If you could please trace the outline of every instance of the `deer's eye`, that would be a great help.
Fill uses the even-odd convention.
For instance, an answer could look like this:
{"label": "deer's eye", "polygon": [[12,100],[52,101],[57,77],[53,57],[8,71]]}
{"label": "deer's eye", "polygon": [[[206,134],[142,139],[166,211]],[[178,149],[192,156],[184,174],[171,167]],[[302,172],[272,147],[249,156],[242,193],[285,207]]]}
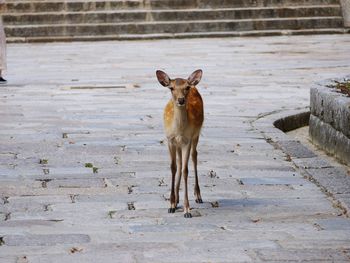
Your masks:
{"label": "deer's eye", "polygon": [[192,86],[187,86],[186,89],[186,91],[189,91],[191,87]]}
{"label": "deer's eye", "polygon": [[172,92],[174,89],[173,87],[169,87],[169,88]]}

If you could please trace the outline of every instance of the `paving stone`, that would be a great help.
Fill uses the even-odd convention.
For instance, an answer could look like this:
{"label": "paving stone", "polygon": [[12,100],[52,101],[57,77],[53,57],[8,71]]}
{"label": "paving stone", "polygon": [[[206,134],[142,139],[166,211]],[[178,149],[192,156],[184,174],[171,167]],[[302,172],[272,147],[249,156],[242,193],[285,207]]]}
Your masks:
{"label": "paving stone", "polygon": [[347,239],[342,240],[332,239],[332,237],[329,237],[329,239],[322,240],[322,242],[311,239],[299,240],[293,239],[281,241],[277,242],[284,248],[289,249],[312,249],[316,247],[319,249],[328,249],[326,248],[336,249],[340,247],[344,249],[349,249],[350,247],[350,246]]}
{"label": "paving stone", "polygon": [[109,211],[118,211],[127,209],[127,203],[122,202],[100,203],[87,202],[85,203],[76,203],[68,205],[66,204],[59,205],[61,204],[50,205],[46,212],[43,208],[42,212],[35,211],[23,212],[25,211],[11,213],[11,219],[16,220],[47,220],[52,221],[69,223],[76,224],[83,223],[88,224],[92,218],[99,219],[104,219],[109,218]]}
{"label": "paving stone", "polygon": [[0,222],[0,226],[4,227],[18,227],[25,228],[23,227],[41,226],[51,226],[55,224],[55,222],[54,221],[46,220],[6,220],[8,221],[4,221]]}
{"label": "paving stone", "polygon": [[18,263],[17,258],[16,256],[0,256],[0,258],[1,262],[12,263]]}
{"label": "paving stone", "polygon": [[350,194],[335,194],[336,200],[339,200],[340,201],[342,206],[347,210],[345,211],[350,211]]}
{"label": "paving stone", "polygon": [[333,166],[328,162],[323,159],[324,158],[317,157],[313,157],[311,158],[304,158],[294,159],[293,161],[297,166],[302,168],[304,169],[308,169],[312,168],[316,169],[323,168],[328,168]]}
{"label": "paving stone", "polygon": [[90,238],[88,235],[80,234],[81,235],[75,234],[66,234],[64,235],[28,235],[24,236],[14,235],[5,236],[4,235],[3,240],[7,246],[51,246],[57,244],[67,244],[86,243],[90,242]]}
{"label": "paving stone", "polygon": [[146,226],[130,226],[129,228],[129,232],[131,233],[142,232],[140,233],[149,232],[177,232],[182,232],[195,231],[193,232],[200,231],[215,231],[216,228],[217,230],[217,226],[209,224],[206,224],[202,225],[194,225],[190,226],[178,225],[168,226],[164,225]]}
{"label": "paving stone", "polygon": [[275,261],[279,262],[284,261],[293,261],[298,262],[302,261],[315,262],[347,262],[348,260],[347,256],[341,251],[337,250],[319,250],[315,249],[311,250],[282,250],[284,249],[276,250],[270,250],[268,249],[263,251],[257,251],[258,257],[265,261],[269,262],[273,262]]}
{"label": "paving stone", "polygon": [[[242,190],[248,197],[263,198],[272,198],[277,195],[281,195],[285,198],[318,198],[316,197],[322,198],[325,194],[319,191],[318,187],[312,184],[307,185],[303,184],[302,186],[298,185],[288,186],[290,185],[270,185],[263,187],[259,185],[248,185],[242,186]],[[267,189],[271,189],[267,191]]]}
{"label": "paving stone", "polygon": [[280,177],[282,178],[277,178],[273,177],[275,178],[245,178],[239,179],[242,184],[247,185],[284,185],[305,184],[305,180],[303,178],[293,177],[286,178]]}
{"label": "paving stone", "polygon": [[15,205],[21,205],[27,203],[47,204],[62,203],[71,203],[71,199],[70,196],[60,195],[54,196],[56,195],[41,196],[33,195],[29,195],[27,196],[11,196],[7,198],[7,202],[6,203],[12,206]]}
{"label": "paving stone", "polygon": [[323,229],[330,230],[350,230],[350,221],[344,218],[333,218],[331,219],[321,219],[316,221],[319,226]]}
{"label": "paving stone", "polygon": [[[246,251],[237,249],[220,246],[211,246],[207,244],[202,249],[198,248],[198,249],[188,249],[184,251],[179,251],[177,255],[174,258],[170,257],[163,257],[160,262],[206,262],[210,261],[217,262],[253,262],[251,258]],[[156,252],[152,254],[146,252],[145,259],[151,261],[162,257],[162,253]]]}
{"label": "paving stone", "polygon": [[97,187],[101,188],[105,187],[105,182],[101,179],[96,179],[88,178],[86,179],[78,179],[54,180],[50,180],[47,184],[46,188],[84,188]]}
{"label": "paving stone", "polygon": [[[334,240],[343,241],[348,240],[348,237],[347,237],[350,233],[350,231],[346,230],[323,230],[318,226],[316,224],[313,233],[313,240],[319,240],[317,241],[322,242],[324,241],[329,242],[329,240]],[[302,241],[306,240],[310,240],[310,233],[306,234],[306,232],[304,231],[285,231],[289,234],[295,239],[301,240]]]}
{"label": "paving stone", "polygon": [[306,147],[302,145],[301,144],[300,142],[296,141],[283,141],[285,142],[280,142],[281,147],[292,157],[297,158],[307,158],[316,157],[316,155]]}
{"label": "paving stone", "polygon": [[350,193],[349,187],[350,185],[350,178],[343,169],[332,167],[334,168],[314,169],[308,169],[307,172],[317,181],[322,185],[326,187],[332,194],[346,194]]}
{"label": "paving stone", "polygon": [[[96,252],[90,253],[82,253],[77,252],[71,255],[67,254],[49,255],[42,254],[44,255],[30,256],[28,258],[29,262],[37,263],[42,262],[47,262],[58,263],[63,261],[69,263],[69,262],[74,263],[90,263],[97,262],[101,260],[107,263],[111,263],[120,261],[121,262],[137,262],[132,254],[132,253],[119,252],[117,253],[112,251],[107,253],[100,253]],[[79,246],[78,249],[79,251]]]}

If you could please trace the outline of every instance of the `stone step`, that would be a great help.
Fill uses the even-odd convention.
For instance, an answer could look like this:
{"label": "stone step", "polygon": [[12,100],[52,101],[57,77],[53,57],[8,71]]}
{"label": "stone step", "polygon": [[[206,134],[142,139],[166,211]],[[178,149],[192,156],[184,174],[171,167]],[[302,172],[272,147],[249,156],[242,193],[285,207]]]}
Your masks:
{"label": "stone step", "polygon": [[311,29],[334,28],[343,28],[343,21],[342,17],[334,16],[332,17],[317,17],[295,18],[279,18],[257,19],[220,20],[183,21],[165,21],[149,22],[127,23],[81,24],[49,25],[10,25],[5,28],[7,37],[11,38],[22,37],[22,38],[33,37],[62,37],[69,36],[74,37],[94,35],[94,36],[113,35],[123,35],[130,34],[134,35],[141,34],[171,34],[194,33],[217,32],[264,30],[290,30]]}
{"label": "stone step", "polygon": [[188,38],[199,38],[236,37],[268,36],[291,35],[300,35],[323,34],[343,34],[350,33],[350,29],[338,28],[325,28],[321,29],[312,29],[290,30],[264,30],[242,31],[233,31],[211,32],[187,33],[181,33],[171,34],[167,33],[151,34],[124,34],[98,35],[76,36],[65,36],[45,37],[47,36],[39,37],[34,36],[28,37],[11,37],[7,38],[7,43],[17,43],[40,42],[60,42],[83,41],[97,41],[120,40],[140,40],[163,39],[167,39],[171,38],[175,39]]}
{"label": "stone step", "polygon": [[320,17],[341,16],[341,9],[339,5],[323,5],[319,6],[299,6],[289,7],[237,8],[215,9],[193,9],[171,10],[154,10],[114,11],[106,11],[50,13],[28,13],[6,14],[2,17],[6,25],[18,25],[22,24],[26,25],[49,24],[76,24],[99,23],[137,22],[150,21],[159,21],[210,20],[225,20],[257,18],[272,18],[303,17],[311,17],[315,16]]}
{"label": "stone step", "polygon": [[339,5],[339,0],[150,0],[146,1],[142,0],[119,0],[113,1],[109,0],[99,0],[95,1],[89,0],[84,1],[80,0],[76,1],[75,0],[61,1],[54,0],[44,1],[6,1],[7,13],[44,12],[64,12],[87,11],[116,10],[139,9],[172,9],[205,8],[222,8],[245,7],[257,7],[280,6],[300,6],[304,5],[308,6],[317,5]]}
{"label": "stone step", "polygon": [[46,1],[8,0],[6,13],[4,15],[5,29],[9,42],[24,41],[50,41],[50,38],[55,40],[98,39],[137,39],[175,37],[195,37],[219,35],[250,35],[257,31],[258,33],[275,34],[279,30],[281,34],[287,31],[319,32],[320,29],[336,32],[343,28],[343,22],[339,0],[185,0],[117,0],[113,1],[105,0],[70,0],[66,1],[50,0]]}

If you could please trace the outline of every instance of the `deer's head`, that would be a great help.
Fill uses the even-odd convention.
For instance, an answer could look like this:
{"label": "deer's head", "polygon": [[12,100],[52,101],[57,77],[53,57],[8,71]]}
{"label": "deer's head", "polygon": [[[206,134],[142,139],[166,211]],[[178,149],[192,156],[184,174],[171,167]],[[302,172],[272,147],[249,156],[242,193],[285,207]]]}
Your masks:
{"label": "deer's head", "polygon": [[156,75],[159,82],[159,83],[165,87],[169,88],[172,94],[172,99],[176,106],[182,107],[186,105],[186,102],[187,96],[191,88],[195,86],[200,82],[202,75],[202,70],[198,70],[194,71],[187,79],[178,78],[174,79],[170,79],[170,77],[164,72],[160,70],[156,70]]}

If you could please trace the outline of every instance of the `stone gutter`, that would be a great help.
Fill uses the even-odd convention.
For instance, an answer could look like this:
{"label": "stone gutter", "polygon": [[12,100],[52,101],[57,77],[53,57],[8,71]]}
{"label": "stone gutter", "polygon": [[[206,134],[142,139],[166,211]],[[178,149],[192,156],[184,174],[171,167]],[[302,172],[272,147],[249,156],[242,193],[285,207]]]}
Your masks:
{"label": "stone gutter", "polygon": [[266,140],[277,149],[283,151],[286,155],[286,160],[291,161],[294,165],[295,169],[299,171],[305,178],[313,182],[317,185],[331,198],[333,205],[341,209],[346,217],[350,217],[350,175],[347,170],[339,167],[335,167],[326,160],[318,155],[294,138],[284,133],[285,132],[308,125],[309,107],[292,110],[282,111],[264,114],[252,122],[252,126],[261,132]]}

